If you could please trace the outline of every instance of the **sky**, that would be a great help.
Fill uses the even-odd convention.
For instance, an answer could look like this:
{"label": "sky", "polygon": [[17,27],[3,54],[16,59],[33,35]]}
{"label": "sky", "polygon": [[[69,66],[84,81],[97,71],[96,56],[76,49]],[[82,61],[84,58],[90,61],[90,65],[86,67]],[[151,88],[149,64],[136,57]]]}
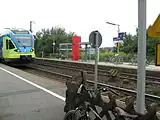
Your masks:
{"label": "sky", "polygon": [[[89,35],[92,31],[97,30],[101,33],[102,37],[102,43],[101,47],[109,47],[113,46],[113,37],[117,37],[117,26],[113,26],[105,23],[106,21],[110,22],[115,23],[120,25],[120,31],[129,33],[134,34],[137,26],[138,26],[138,0],[2,0],[0,10],[1,12],[0,29],[16,27],[19,28],[29,29],[29,21],[34,21],[33,28],[34,33],[44,28],[50,28],[58,25],[66,29],[67,32],[71,31],[76,33],[77,35],[81,36],[82,42],[89,42]],[[160,0],[147,0],[147,26],[153,23],[159,14],[160,12]]]}

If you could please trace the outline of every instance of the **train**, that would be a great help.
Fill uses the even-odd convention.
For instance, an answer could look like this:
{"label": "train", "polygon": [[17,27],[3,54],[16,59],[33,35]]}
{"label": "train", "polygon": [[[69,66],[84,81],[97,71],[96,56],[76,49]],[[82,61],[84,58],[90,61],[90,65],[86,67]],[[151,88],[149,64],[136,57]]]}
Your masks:
{"label": "train", "polygon": [[0,34],[0,61],[7,63],[11,63],[22,64],[20,63],[27,64],[33,62],[35,58],[35,54],[34,43],[35,39],[34,36],[29,30],[17,28],[5,28]]}

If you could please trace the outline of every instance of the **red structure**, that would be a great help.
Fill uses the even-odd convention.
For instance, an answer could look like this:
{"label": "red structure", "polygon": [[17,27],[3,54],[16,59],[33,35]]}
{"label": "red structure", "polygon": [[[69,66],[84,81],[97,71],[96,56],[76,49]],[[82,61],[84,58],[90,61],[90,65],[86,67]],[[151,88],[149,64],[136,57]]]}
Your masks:
{"label": "red structure", "polygon": [[73,42],[72,49],[72,60],[79,60],[80,58],[80,53],[81,43],[80,45],[81,41],[81,37],[79,36],[73,36],[72,39],[72,44]]}

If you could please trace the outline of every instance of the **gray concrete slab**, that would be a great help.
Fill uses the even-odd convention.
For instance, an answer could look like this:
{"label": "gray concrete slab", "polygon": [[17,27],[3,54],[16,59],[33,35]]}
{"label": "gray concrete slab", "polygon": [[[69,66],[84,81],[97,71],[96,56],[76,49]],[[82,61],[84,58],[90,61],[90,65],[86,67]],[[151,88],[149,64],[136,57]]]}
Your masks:
{"label": "gray concrete slab", "polygon": [[62,120],[64,115],[63,110],[64,103],[58,99],[42,91],[41,92],[37,92],[21,94],[13,95],[8,96],[0,98],[0,116],[1,120]]}
{"label": "gray concrete slab", "polygon": [[[54,96],[47,93],[42,90],[31,85],[10,74],[0,70],[0,119],[3,120],[62,120],[64,116],[63,108],[64,106],[64,101],[59,99]],[[64,97],[65,88],[65,85],[60,83],[56,81],[50,80],[36,76],[33,75],[14,68],[13,68],[0,64],[0,67],[4,68],[20,76],[44,87],[56,93],[63,94]]]}
{"label": "gray concrete slab", "polygon": [[[1,67],[11,72],[15,73],[15,74],[24,78],[43,87],[46,88],[48,88],[52,91],[60,95],[65,97],[65,95],[66,85],[61,83],[62,82],[56,81],[58,80],[50,79],[45,77],[41,77],[37,75],[34,75],[30,73],[23,71],[19,69],[4,65],[5,64],[0,64],[0,68]],[[12,74],[11,77],[13,77]]]}

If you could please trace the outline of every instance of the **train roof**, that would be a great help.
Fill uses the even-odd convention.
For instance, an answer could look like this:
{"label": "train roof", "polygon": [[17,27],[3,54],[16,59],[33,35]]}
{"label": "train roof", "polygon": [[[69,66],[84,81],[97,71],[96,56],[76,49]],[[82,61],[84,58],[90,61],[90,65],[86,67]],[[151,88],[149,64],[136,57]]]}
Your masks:
{"label": "train roof", "polygon": [[20,28],[16,29],[18,28],[7,28],[3,29],[0,33],[0,37],[1,36],[8,34],[33,34],[28,30]]}

